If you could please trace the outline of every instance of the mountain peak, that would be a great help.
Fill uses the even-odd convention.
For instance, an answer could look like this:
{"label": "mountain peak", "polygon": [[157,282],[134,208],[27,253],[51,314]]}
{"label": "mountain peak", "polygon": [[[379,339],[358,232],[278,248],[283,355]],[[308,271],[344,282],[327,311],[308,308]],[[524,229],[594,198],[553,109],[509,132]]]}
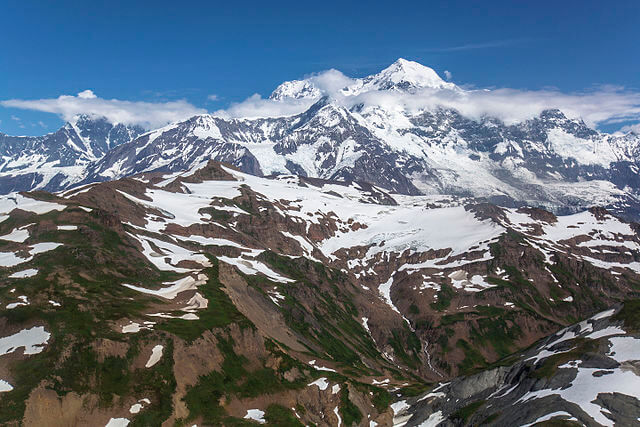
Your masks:
{"label": "mountain peak", "polygon": [[372,76],[376,80],[392,83],[401,88],[408,85],[419,88],[447,88],[455,86],[446,82],[431,68],[423,65],[417,62],[400,58],[376,75]]}
{"label": "mountain peak", "polygon": [[399,58],[392,64],[378,73],[356,81],[356,83],[344,89],[344,94],[353,95],[374,90],[398,90],[411,92],[416,90],[428,88],[435,89],[445,89],[454,90],[458,87],[455,84],[446,82],[431,68],[414,61],[407,60],[403,58]]}

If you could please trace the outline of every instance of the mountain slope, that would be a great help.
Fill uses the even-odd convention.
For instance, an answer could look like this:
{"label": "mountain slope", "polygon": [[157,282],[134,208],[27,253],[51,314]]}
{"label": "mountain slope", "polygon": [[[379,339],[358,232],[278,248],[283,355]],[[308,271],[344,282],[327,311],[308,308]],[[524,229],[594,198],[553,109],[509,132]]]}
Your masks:
{"label": "mountain slope", "polygon": [[105,118],[94,118],[81,114],[57,131],[40,137],[12,136],[0,134],[0,186],[3,194],[15,191],[26,191],[39,189],[56,190],[70,185],[78,180],[84,172],[86,165],[103,157],[109,150],[138,136],[143,132],[142,128],[109,123]]}
{"label": "mountain slope", "polygon": [[246,172],[258,175],[293,174],[318,178],[366,181],[400,194],[449,194],[477,197],[505,206],[538,206],[560,214],[575,212],[594,206],[604,206],[627,218],[637,219],[639,214],[638,150],[640,138],[637,134],[613,135],[597,132],[580,120],[566,117],[560,110],[546,110],[537,117],[519,123],[507,124],[496,118],[471,119],[454,110],[439,106],[415,107],[434,93],[445,93],[464,99],[468,92],[439,78],[434,71],[414,62],[400,60],[380,73],[355,80],[331,96],[325,96],[314,78],[284,83],[271,96],[273,102],[285,102],[289,99],[306,99],[314,103],[307,110],[294,116],[250,119],[226,119],[205,114],[147,134],[119,147],[87,167],[82,183],[108,180],[148,171],[179,171],[209,159],[231,163]]}
{"label": "mountain slope", "polygon": [[638,316],[638,299],[608,310],[561,331],[542,341],[519,357],[511,357],[512,366],[503,366],[468,377],[456,379],[450,383],[442,384],[430,392],[397,405],[396,425],[438,425],[442,426],[465,425],[584,425],[589,426],[638,425],[640,420],[640,376],[638,370],[640,343]]}
{"label": "mountain slope", "polygon": [[392,195],[367,183],[326,181],[289,175],[263,179],[213,162],[179,173],[150,173],[115,181],[93,184],[54,195],[40,193],[11,195],[2,199],[0,230],[0,380],[0,421],[6,423],[40,424],[55,417],[68,423],[94,424],[122,418],[139,425],[186,423],[202,425],[236,425],[253,417],[270,424],[369,425],[369,420],[383,426],[392,425],[391,390],[408,397],[433,383],[478,371],[564,327],[637,294],[640,281],[640,241],[635,224],[622,221],[599,209],[561,217],[539,209],[508,209],[457,197]]}

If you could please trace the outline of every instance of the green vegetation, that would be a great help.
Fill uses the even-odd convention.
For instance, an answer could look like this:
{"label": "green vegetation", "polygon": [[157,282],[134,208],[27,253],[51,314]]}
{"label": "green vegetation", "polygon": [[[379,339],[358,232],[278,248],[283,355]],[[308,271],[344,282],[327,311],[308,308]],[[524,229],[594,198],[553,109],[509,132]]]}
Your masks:
{"label": "green vegetation", "polygon": [[444,281],[442,281],[440,290],[437,294],[437,301],[429,305],[436,311],[443,311],[449,307],[453,298],[456,294],[452,287]]}
{"label": "green vegetation", "polygon": [[624,304],[622,308],[613,318],[614,320],[623,321],[625,327],[631,330],[636,331],[640,331],[640,299],[633,300],[627,300]]}
{"label": "green vegetation", "polygon": [[557,371],[558,367],[574,360],[578,360],[586,353],[597,350],[598,345],[598,341],[584,338],[577,338],[572,341],[575,345],[575,348],[567,352],[554,354],[546,358],[541,364],[539,363],[534,371],[529,374],[532,377],[540,379],[543,378],[551,378]]}
{"label": "green vegetation", "polygon": [[309,348],[310,353],[319,357],[329,358],[342,365],[354,376],[367,375],[378,375],[379,373],[366,367],[362,362],[359,354],[363,354],[371,358],[383,360],[372,339],[357,318],[358,314],[350,289],[351,284],[343,272],[325,267],[323,264],[304,258],[291,258],[279,255],[271,251],[264,251],[259,258],[275,270],[297,281],[295,285],[282,286],[259,276],[244,276],[250,285],[261,290],[276,287],[285,297],[281,309],[287,325],[315,344],[315,349]]}
{"label": "green vegetation", "polygon": [[247,398],[274,393],[288,389],[297,389],[306,386],[307,378],[301,378],[292,382],[286,380],[275,370],[265,367],[249,372],[245,367],[249,362],[244,356],[236,354],[233,348],[233,340],[218,333],[217,337],[217,345],[224,358],[220,371],[214,371],[200,377],[197,384],[189,388],[184,399],[190,411],[189,420],[201,416],[207,424],[218,425],[228,417],[219,402],[224,397],[236,396],[240,398]]}
{"label": "green vegetation", "polygon": [[339,411],[341,415],[343,422],[345,426],[350,426],[354,424],[359,424],[363,417],[361,412],[358,407],[353,404],[349,398],[349,391],[346,383],[342,388],[340,392],[340,404]]}
{"label": "green vegetation", "polygon": [[457,347],[462,349],[465,355],[465,358],[458,366],[461,374],[464,375],[471,373],[477,368],[486,366],[486,361],[482,355],[466,341],[463,339],[459,339],[456,344]]}
{"label": "green vegetation", "polygon": [[199,320],[196,322],[190,320],[178,319],[169,319],[165,322],[159,324],[157,328],[174,334],[190,342],[201,336],[204,331],[223,327],[233,323],[239,324],[242,328],[253,327],[250,321],[240,313],[231,301],[226,293],[222,289],[223,286],[219,280],[219,261],[214,256],[208,256],[212,266],[204,270],[208,278],[207,284],[199,287],[199,290],[208,301],[208,305],[206,309],[198,311]]}
{"label": "green vegetation", "polygon": [[418,355],[421,349],[421,344],[415,333],[410,330],[405,324],[403,330],[395,329],[391,330],[393,336],[389,339],[389,343],[392,347],[395,355],[401,359],[406,365],[412,368],[416,368],[420,362]]}
{"label": "green vegetation", "polygon": [[264,418],[268,425],[278,426],[285,427],[303,427],[303,425],[295,416],[290,409],[286,408],[283,406],[275,404],[271,404],[266,408]]}

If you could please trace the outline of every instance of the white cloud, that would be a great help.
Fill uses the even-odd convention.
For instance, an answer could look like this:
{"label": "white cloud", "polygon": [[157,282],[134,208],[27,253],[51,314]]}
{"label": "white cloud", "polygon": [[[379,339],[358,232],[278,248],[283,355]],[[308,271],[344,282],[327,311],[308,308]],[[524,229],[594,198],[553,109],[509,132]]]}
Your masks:
{"label": "white cloud", "polygon": [[220,97],[218,95],[214,94],[211,94],[207,96],[207,99],[210,101],[216,101],[220,100]]}
{"label": "white cloud", "polygon": [[443,71],[445,72],[443,72],[445,76],[446,80],[449,80],[449,82],[452,78],[452,73],[450,71],[446,70]]}
{"label": "white cloud", "polygon": [[225,118],[255,118],[278,117],[294,115],[303,112],[312,105],[313,101],[306,99],[288,99],[284,101],[276,101],[262,98],[259,94],[254,94],[242,102],[232,104],[226,109],[217,111],[212,114]]}
{"label": "white cloud", "polygon": [[97,97],[92,90],[88,90],[88,89],[77,94],[78,98],[87,99],[92,99],[97,98]]}
{"label": "white cloud", "polygon": [[14,115],[11,115],[10,118],[15,121],[19,121],[17,122],[21,121],[21,118],[18,117]]}
{"label": "white cloud", "polygon": [[623,132],[633,132],[637,134],[640,134],[640,123],[638,123],[636,124],[623,126],[620,130]]}
{"label": "white cloud", "polygon": [[[555,89],[533,90],[522,90],[505,88],[488,90],[472,90],[424,89],[413,94],[400,93],[395,91],[371,91],[355,96],[344,96],[339,90],[356,81],[335,70],[329,70],[306,78],[325,94],[347,108],[362,103],[369,106],[379,105],[394,109],[400,107],[411,112],[442,107],[455,109],[465,116],[474,119],[480,119],[486,116],[496,117],[508,124],[512,124],[536,117],[544,110],[558,108],[569,117],[583,120],[592,127],[602,124],[640,121],[640,93],[631,91],[618,87],[605,86],[579,93],[565,93]],[[227,117],[267,117],[291,115],[301,113],[314,101],[287,99],[280,101],[265,99],[256,94],[242,102],[234,104],[227,110],[220,110],[216,114]],[[444,76],[451,77],[447,70]]]}
{"label": "white cloud", "polygon": [[99,98],[90,90],[81,91],[77,96],[63,95],[56,98],[29,100],[13,99],[0,101],[0,106],[46,112],[57,114],[65,120],[71,120],[76,114],[85,114],[105,117],[113,123],[136,124],[149,128],[154,128],[162,126],[168,123],[186,119],[197,114],[206,113],[206,110],[196,107],[184,100],[161,102],[123,101],[125,100]]}

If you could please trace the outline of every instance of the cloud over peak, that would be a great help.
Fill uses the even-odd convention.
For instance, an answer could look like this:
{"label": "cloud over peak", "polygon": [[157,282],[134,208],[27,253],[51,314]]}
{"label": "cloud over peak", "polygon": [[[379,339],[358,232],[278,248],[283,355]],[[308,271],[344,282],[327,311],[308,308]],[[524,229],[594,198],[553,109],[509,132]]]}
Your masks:
{"label": "cloud over peak", "polygon": [[98,97],[92,90],[87,89],[75,95],[62,95],[56,98],[51,98],[31,100],[13,99],[0,101],[0,106],[39,111],[56,114],[68,121],[78,114],[84,114],[103,117],[113,123],[121,123],[131,125],[136,124],[150,129],[162,126],[168,123],[186,119],[194,115],[206,113],[206,110],[196,107],[184,100],[160,102],[129,101],[114,99],[106,99]]}

